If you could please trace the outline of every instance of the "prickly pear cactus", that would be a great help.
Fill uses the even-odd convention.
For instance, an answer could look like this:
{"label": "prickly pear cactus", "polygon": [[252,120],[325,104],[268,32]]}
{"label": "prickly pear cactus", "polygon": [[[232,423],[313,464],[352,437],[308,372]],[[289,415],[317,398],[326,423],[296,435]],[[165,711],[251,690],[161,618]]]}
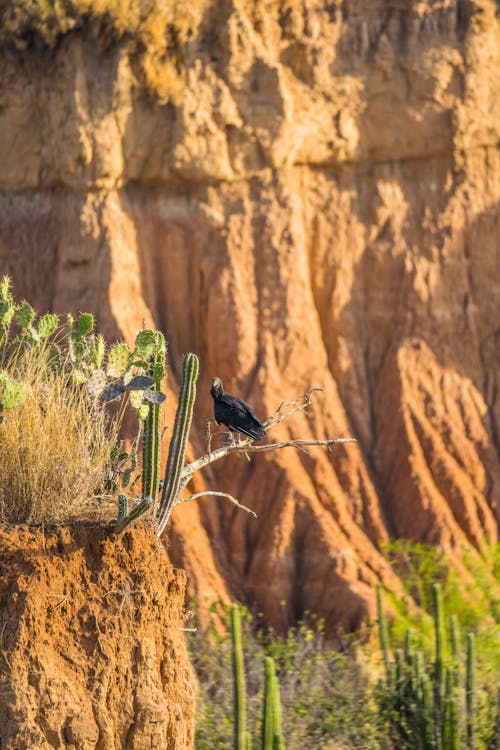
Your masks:
{"label": "prickly pear cactus", "polygon": [[106,372],[109,377],[121,377],[128,371],[131,353],[128,345],[124,343],[119,343],[112,346],[108,354]]}

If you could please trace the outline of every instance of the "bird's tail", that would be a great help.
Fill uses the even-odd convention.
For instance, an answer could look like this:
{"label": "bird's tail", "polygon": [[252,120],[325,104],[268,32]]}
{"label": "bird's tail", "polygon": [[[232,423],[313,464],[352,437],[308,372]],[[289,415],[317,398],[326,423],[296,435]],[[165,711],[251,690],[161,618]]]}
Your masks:
{"label": "bird's tail", "polygon": [[261,440],[265,436],[265,432],[264,428],[260,426],[244,427],[238,426],[237,431],[254,440]]}

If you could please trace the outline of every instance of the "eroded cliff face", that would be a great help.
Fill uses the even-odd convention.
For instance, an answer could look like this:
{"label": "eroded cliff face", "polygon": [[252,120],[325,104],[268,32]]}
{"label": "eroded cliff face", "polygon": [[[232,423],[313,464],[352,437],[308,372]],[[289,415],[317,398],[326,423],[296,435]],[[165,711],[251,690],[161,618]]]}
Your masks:
{"label": "eroded cliff face", "polygon": [[165,750],[190,750],[193,746],[194,697],[192,673],[181,632],[185,579],[183,572],[173,569],[153,530],[141,528],[117,540],[101,527],[79,526],[52,529],[30,528],[0,528],[0,601],[2,616],[2,642],[0,670],[0,745],[3,750],[143,750],[156,747]]}
{"label": "eroded cliff face", "polygon": [[158,102],[141,92],[125,42],[99,53],[91,36],[82,32],[63,38],[55,52],[4,57],[0,96],[0,254],[2,270],[13,274],[18,293],[29,295],[41,308],[94,310],[107,334],[132,337],[144,320],[162,327],[170,343],[169,415],[173,413],[181,353],[192,350],[201,356],[201,376],[192,444],[193,454],[204,450],[204,420],[211,415],[210,379],[218,374],[228,390],[250,401],[261,418],[315,384],[324,388],[308,420],[301,415],[273,430],[273,437],[354,436],[360,441],[327,455],[318,450],[306,456],[284,451],[247,462],[233,457],[196,484],[227,490],[258,512],[258,520],[209,499],[177,509],[169,541],[172,556],[187,569],[191,592],[203,598],[249,598],[277,626],[309,609],[347,627],[358,623],[373,607],[373,583],[379,578],[396,585],[376,546],[393,535],[442,544],[451,552],[497,539],[500,516],[499,495],[500,177],[500,26],[494,3],[486,0],[447,2],[254,2],[235,0],[206,6],[184,52],[186,89],[177,104]]}

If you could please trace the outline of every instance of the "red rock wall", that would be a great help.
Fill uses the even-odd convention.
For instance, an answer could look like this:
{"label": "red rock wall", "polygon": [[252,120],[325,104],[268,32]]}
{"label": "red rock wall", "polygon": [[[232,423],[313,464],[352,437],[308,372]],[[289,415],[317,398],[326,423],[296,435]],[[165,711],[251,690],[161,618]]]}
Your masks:
{"label": "red rock wall", "polygon": [[125,44],[99,54],[90,36],[68,36],[52,56],[6,58],[0,93],[0,264],[15,277],[17,289],[44,308],[94,310],[107,334],[132,336],[144,319],[164,328],[169,342],[173,393],[183,351],[196,350],[202,363],[192,451],[203,451],[205,419],[211,414],[210,379],[218,374],[229,391],[248,399],[262,417],[315,384],[324,388],[308,421],[302,415],[274,430],[274,436],[356,436],[360,441],[328,455],[316,450],[309,457],[286,451],[247,462],[233,457],[197,483],[230,491],[258,512],[258,520],[209,499],[177,509],[170,540],[172,554],[188,571],[191,590],[204,598],[247,597],[278,626],[309,609],[350,627],[373,608],[373,584],[379,577],[396,586],[376,547],[380,541],[396,535],[441,544],[451,551],[497,539],[500,514],[499,500],[500,172],[500,23],[490,0],[443,2],[252,3],[238,0],[207,7],[184,52],[186,88],[177,105],[155,102],[139,90]]}

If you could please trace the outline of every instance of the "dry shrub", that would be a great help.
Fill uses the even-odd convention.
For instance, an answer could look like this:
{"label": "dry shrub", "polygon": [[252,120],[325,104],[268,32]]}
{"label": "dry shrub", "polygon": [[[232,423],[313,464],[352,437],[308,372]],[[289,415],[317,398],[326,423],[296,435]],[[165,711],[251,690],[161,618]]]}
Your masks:
{"label": "dry shrub", "polygon": [[180,72],[183,67],[183,48],[195,35],[201,23],[208,0],[61,0],[54,2],[47,0],[0,0],[0,47],[13,48],[21,51],[34,46],[53,50],[64,36],[79,29],[90,26],[97,35],[100,48],[109,46],[120,40],[126,40],[132,52],[137,54],[140,75],[148,91],[162,101],[179,99],[184,83]]}
{"label": "dry shrub", "polygon": [[90,396],[85,387],[75,384],[64,369],[51,367],[47,349],[37,349],[16,354],[6,365],[13,377],[25,384],[25,395],[21,406],[3,411],[3,420],[0,426],[0,521],[8,523],[56,523],[79,519],[93,519],[102,514],[96,495],[103,484],[112,449],[116,442],[118,421],[110,419],[95,398]]}

